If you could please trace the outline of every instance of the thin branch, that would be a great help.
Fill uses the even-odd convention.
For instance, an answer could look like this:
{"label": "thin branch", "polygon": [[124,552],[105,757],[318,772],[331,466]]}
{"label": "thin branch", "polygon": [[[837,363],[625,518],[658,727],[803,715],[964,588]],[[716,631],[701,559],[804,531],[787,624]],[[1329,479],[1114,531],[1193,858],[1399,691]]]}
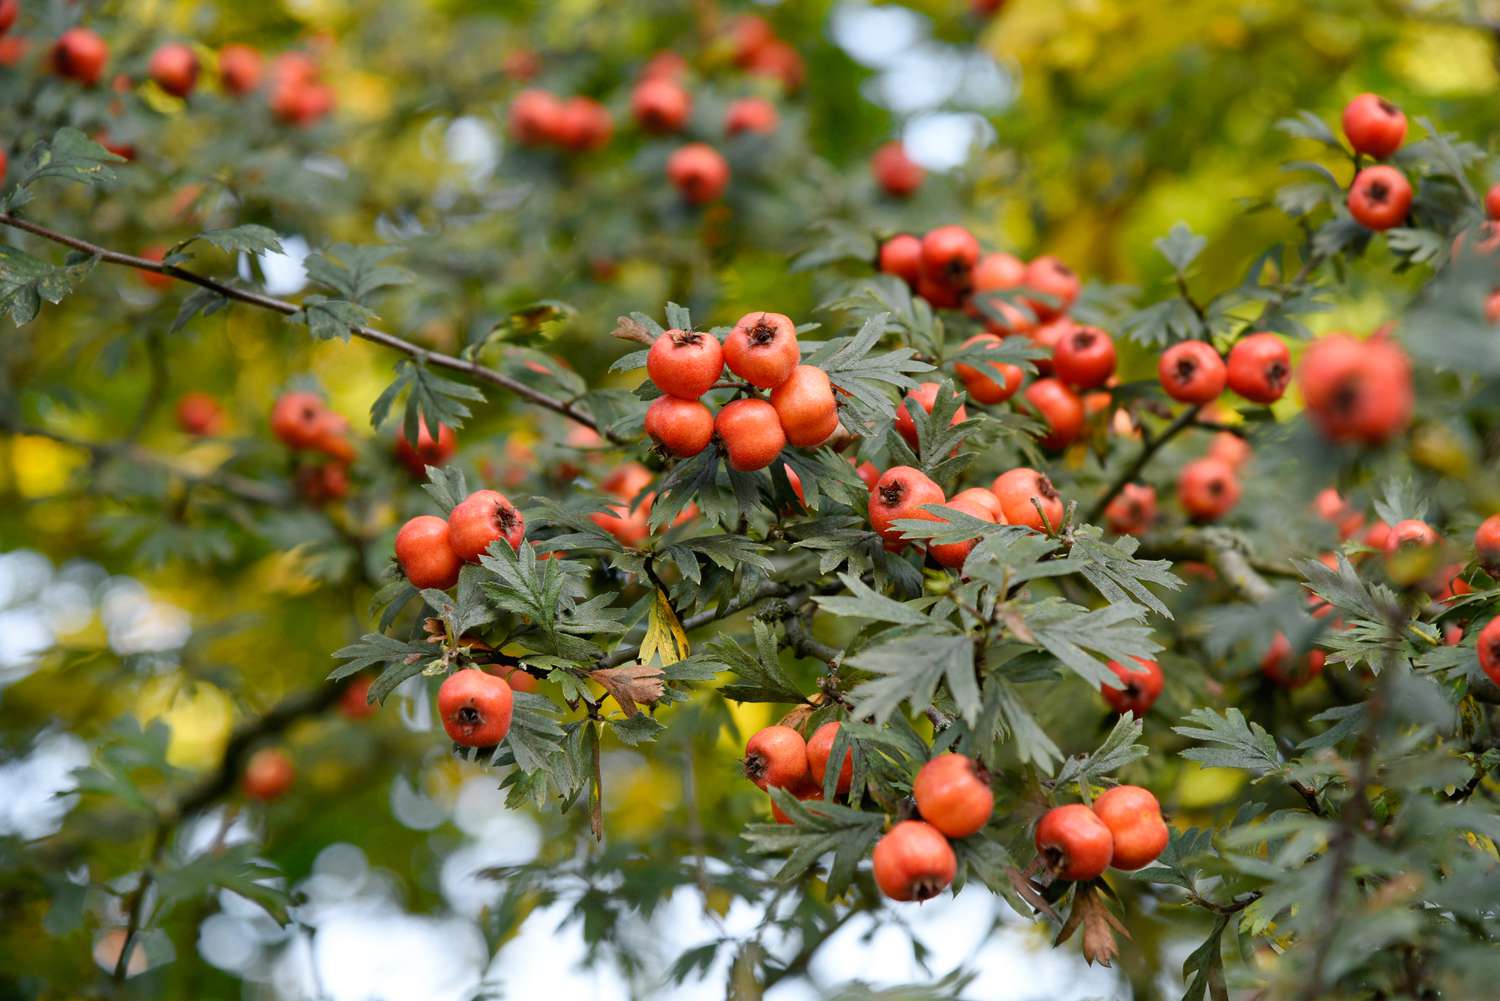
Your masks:
{"label": "thin branch", "polygon": [[1240,539],[1230,531],[1220,528],[1186,529],[1173,533],[1148,536],[1137,550],[1137,557],[1148,559],[1165,559],[1173,561],[1201,561],[1213,568],[1225,585],[1246,601],[1261,602],[1269,599],[1273,589],[1265,578],[1270,577],[1301,580],[1301,575],[1293,567],[1271,562],[1253,559]]}
{"label": "thin branch", "polygon": [[[528,402],[557,413],[619,442],[625,440],[601,427],[596,420],[569,401],[560,400],[503,373],[466,359],[430,350],[399,337],[369,326],[357,325],[349,328],[353,336],[399,351],[423,363],[462,373],[476,380],[506,389]],[[96,257],[103,262],[166,275],[211,291],[230,299],[287,316],[300,312],[300,307],[293,303],[223,283],[177,266],[111,250],[6,213],[0,213],[0,223]]]}
{"label": "thin branch", "polygon": [[1175,436],[1194,424],[1201,409],[1201,405],[1195,405],[1182,413],[1157,437],[1146,436],[1136,457],[1126,466],[1089,509],[1084,519],[1087,523],[1096,523],[1110,503],[1128,484],[1135,480],[1158,451]]}

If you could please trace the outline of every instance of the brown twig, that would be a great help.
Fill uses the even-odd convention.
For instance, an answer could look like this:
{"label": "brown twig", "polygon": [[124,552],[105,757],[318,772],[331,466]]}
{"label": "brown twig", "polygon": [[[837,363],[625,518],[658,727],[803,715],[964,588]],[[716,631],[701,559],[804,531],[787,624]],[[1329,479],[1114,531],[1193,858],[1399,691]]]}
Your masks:
{"label": "brown twig", "polygon": [[[294,303],[230,285],[174,265],[111,250],[6,213],[0,213],[0,223],[95,257],[103,262],[166,275],[214,292],[229,299],[288,316],[298,314],[302,309]],[[470,360],[431,350],[399,337],[369,326],[356,325],[349,328],[352,335],[406,354],[422,363],[462,373],[476,380],[506,389],[529,403],[548,409],[596,431],[617,442],[623,440],[600,426],[594,418],[580,410],[573,402],[558,399],[503,373]]]}
{"label": "brown twig", "polygon": [[1158,451],[1175,436],[1194,424],[1202,406],[1191,407],[1178,416],[1160,435],[1145,438],[1137,455],[1117,476],[1089,509],[1083,520],[1089,523],[1096,523],[1110,503],[1128,484],[1135,480]]}

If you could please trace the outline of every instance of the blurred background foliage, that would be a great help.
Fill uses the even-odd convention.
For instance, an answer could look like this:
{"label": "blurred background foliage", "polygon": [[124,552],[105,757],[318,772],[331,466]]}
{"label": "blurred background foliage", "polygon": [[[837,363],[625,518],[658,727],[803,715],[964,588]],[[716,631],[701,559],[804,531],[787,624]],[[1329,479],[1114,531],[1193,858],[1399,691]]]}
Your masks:
{"label": "blurred background foliage", "polygon": [[[288,248],[395,242],[415,280],[384,299],[379,324],[441,351],[464,350],[526,378],[531,350],[561,358],[590,384],[634,385],[606,369],[628,347],[608,335],[618,315],[674,299],[711,325],[763,306],[811,321],[822,292],[815,277],[787,270],[815,220],[840,220],[887,233],[963,220],[992,248],[1059,255],[1100,286],[1130,285],[1154,297],[1172,278],[1151,242],[1181,220],[1209,239],[1193,280],[1209,290],[1235,283],[1263,247],[1300,239],[1294,222],[1261,206],[1287,178],[1282,163],[1317,153],[1274,126],[1304,107],[1329,122],[1353,94],[1372,89],[1466,137],[1492,137],[1500,3],[1327,0],[1013,0],[988,21],[955,0],[870,5],[834,0],[758,5],[658,0],[481,3],[458,0],[340,0],[84,2],[23,0],[24,53],[0,69],[0,124],[11,159],[64,123],[135,148],[109,195],[57,187],[33,213],[58,229],[131,253],[216,227],[256,221],[278,232]],[[180,476],[141,463],[98,463],[88,450],[29,434],[0,437],[0,546],[9,641],[0,674],[0,754],[12,789],[27,782],[24,762],[44,747],[107,746],[150,798],[216,765],[236,723],[321,682],[334,650],[368,627],[366,608],[400,518],[424,509],[422,496],[388,457],[392,428],[369,432],[363,415],[391,378],[394,356],[371,344],[315,341],[273,316],[238,308],[171,329],[187,288],[151,289],[131,272],[99,266],[70,300],[0,338],[0,414],[94,442],[134,428],[136,445],[171,460]],[[335,714],[301,721],[280,737],[297,761],[298,783],[283,801],[204,819],[248,832],[291,884],[307,878],[327,845],[353,840],[405,910],[437,913],[454,902],[442,861],[466,840],[450,813],[478,772],[452,757],[417,700],[356,723]],[[743,733],[770,720],[771,709],[704,698],[675,709],[672,727],[648,753],[609,747],[604,849],[586,849],[577,817],[539,811],[523,834],[543,863],[601,872],[633,857],[621,893],[590,885],[576,903],[586,940],[650,983],[638,946],[611,940],[617,910],[658,905],[683,879],[672,863],[698,843],[723,860],[743,857],[737,831],[763,814],[764,800],[733,774]],[[0,832],[0,997],[67,997],[98,989],[99,972],[80,960],[121,917],[121,899],[67,889],[83,864],[97,883],[130,876],[142,862],[141,818],[101,814],[23,849],[20,820]],[[265,424],[277,392],[315,382],[363,436],[350,502],[328,510],[254,509],[190,483],[229,457],[284,490],[292,477]],[[683,207],[662,176],[674,140],[643,137],[628,123],[629,90],[646,59],[664,49],[688,59],[696,110],[688,134],[717,142],[725,102],[755,92],[776,99],[785,127],[725,144],[735,176],[724,202],[701,212]],[[259,105],[204,89],[185,104],[142,80],[150,51],[172,38],[191,40],[207,64],[225,42],[312,52],[338,97],[336,114],[310,129],[288,129]],[[460,464],[522,495],[566,492],[564,422],[495,392],[460,433]],[[537,52],[540,86],[602,99],[617,123],[607,149],[574,157],[513,147],[503,136],[509,100],[525,85],[504,72],[508,55]],[[149,942],[152,996],[230,996],[235,970],[192,957],[203,903],[186,901]],[[794,93],[734,69],[723,26],[749,8],[769,19],[805,60],[806,83]],[[124,87],[81,90],[40,70],[50,39],[80,16],[107,38]],[[1373,328],[1415,284],[1380,267],[1352,274],[1347,295],[1311,321],[1315,329]],[[1152,758],[1150,783],[1190,819],[1236,792],[1239,776],[1187,768],[1175,757]],[[880,197],[868,172],[871,151],[903,133],[916,157],[939,169],[908,203]],[[213,394],[226,409],[225,437],[195,442],[174,427],[172,402],[190,389]],[[1157,996],[1165,930],[1143,915],[1124,967],[1137,996]],[[198,243],[194,265],[222,275],[253,267],[284,295],[302,286],[295,259],[240,261]],[[480,924],[488,953],[548,898],[490,894],[500,901]],[[708,903],[727,914],[735,872],[708,877]],[[180,522],[148,522],[133,499],[156,495]],[[232,516],[211,534],[191,529],[198,506]],[[521,313],[542,299],[567,305],[538,325]],[[1061,692],[1044,716],[1079,715]]]}

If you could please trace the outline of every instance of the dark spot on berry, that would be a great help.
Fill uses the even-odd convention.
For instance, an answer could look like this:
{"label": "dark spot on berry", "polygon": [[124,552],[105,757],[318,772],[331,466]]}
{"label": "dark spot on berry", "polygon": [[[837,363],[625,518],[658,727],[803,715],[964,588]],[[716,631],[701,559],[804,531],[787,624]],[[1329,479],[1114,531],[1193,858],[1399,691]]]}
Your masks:
{"label": "dark spot on berry", "polygon": [[881,502],[887,506],[894,507],[899,505],[908,491],[904,483],[897,481],[881,487],[879,491]]}
{"label": "dark spot on berry", "polygon": [[1185,384],[1191,381],[1195,375],[1198,369],[1197,361],[1190,357],[1184,356],[1177,360],[1175,371],[1177,378],[1180,382]]}
{"label": "dark spot on berry", "polygon": [[1276,361],[1268,365],[1264,374],[1265,379],[1269,386],[1279,389],[1284,387],[1290,380],[1291,373],[1289,367],[1281,361]]}
{"label": "dark spot on berry", "polygon": [[1388,199],[1390,194],[1390,190],[1387,184],[1381,181],[1376,181],[1367,185],[1366,190],[1366,196],[1368,200],[1376,204],[1384,204]]}
{"label": "dark spot on berry", "polygon": [[1394,117],[1401,113],[1399,108],[1384,98],[1380,98],[1377,102],[1379,109],[1385,114],[1389,116]]}

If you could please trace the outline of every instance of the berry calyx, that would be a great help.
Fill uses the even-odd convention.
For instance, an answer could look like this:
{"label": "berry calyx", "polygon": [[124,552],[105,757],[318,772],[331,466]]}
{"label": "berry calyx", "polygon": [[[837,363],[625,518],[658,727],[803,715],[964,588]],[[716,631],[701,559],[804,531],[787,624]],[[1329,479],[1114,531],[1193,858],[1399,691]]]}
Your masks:
{"label": "berry calyx", "polygon": [[962,754],[944,753],[925,763],[914,778],[912,790],[917,807],[923,819],[949,838],[964,838],[983,829],[993,813],[994,799],[987,773],[976,761]]}
{"label": "berry calyx", "polygon": [[877,841],[873,854],[873,872],[876,883],[888,898],[898,901],[924,901],[938,895],[950,885],[956,873],[956,856],[944,835],[929,823],[907,819],[897,824]]}
{"label": "berry calyx", "polygon": [[664,451],[679,457],[691,457],[703,451],[711,441],[714,431],[714,417],[708,407],[696,399],[680,399],[670,396],[661,396],[647,408],[644,420],[644,430]]}
{"label": "berry calyx", "polygon": [[448,517],[449,539],[453,552],[464,562],[477,563],[493,542],[503,540],[514,550],[518,550],[524,537],[525,519],[519,510],[513,506],[506,496],[496,491],[486,489],[474,492],[453,508]]}
{"label": "berry calyx", "polygon": [[1395,152],[1403,143],[1407,130],[1407,119],[1399,107],[1373,93],[1362,93],[1347,103],[1342,114],[1342,128],[1355,152],[1383,159]]}
{"label": "berry calyx", "polygon": [[502,678],[477,669],[462,669],[448,676],[440,686],[437,698],[438,713],[446,733],[455,743],[465,747],[492,747],[505,738],[511,726],[514,700],[510,686]]}
{"label": "berry calyx", "polygon": [[290,789],[295,777],[295,769],[290,757],[283,751],[277,748],[264,748],[253,753],[246,764],[242,779],[242,788],[247,797],[264,802],[272,801],[282,796]]}
{"label": "berry calyx", "polygon": [[[832,755],[833,745],[840,729],[840,722],[830,721],[820,726],[806,743],[809,775],[818,788],[823,788],[827,769]],[[836,779],[836,795],[848,794],[851,785],[853,764],[852,750],[846,751]]]}
{"label": "berry calyx", "polygon": [[1347,206],[1352,217],[1362,225],[1372,230],[1383,231],[1399,225],[1405,220],[1413,198],[1413,191],[1410,182],[1400,170],[1387,165],[1377,165],[1361,170],[1356,176],[1347,196]]}
{"label": "berry calyx", "polygon": [[647,357],[648,376],[662,393],[685,400],[697,400],[719,380],[724,364],[723,346],[712,334],[672,329],[664,332],[653,342]]}
{"label": "berry calyx", "polygon": [[273,407],[270,420],[273,434],[288,447],[295,449],[314,448],[324,435],[327,409],[321,397],[311,392],[296,391],[283,394],[277,399]]}
{"label": "berry calyx", "polygon": [[1227,360],[1227,383],[1229,388],[1242,397],[1256,403],[1268,404],[1280,399],[1290,382],[1292,371],[1290,354],[1286,344],[1275,334],[1264,332],[1244,336],[1232,347]]}
{"label": "berry calyx", "polygon": [[1062,526],[1065,512],[1063,501],[1047,475],[1029,467],[1018,467],[998,476],[993,484],[992,490],[1000,502],[1006,523],[1017,525],[1024,525],[1038,531],[1055,531]]}
{"label": "berry calyx", "polygon": [[454,551],[449,539],[449,526],[447,520],[433,515],[421,515],[408,520],[398,532],[395,542],[395,554],[402,571],[412,585],[420,589],[432,588],[446,590],[456,584],[463,562]]}
{"label": "berry calyx", "polygon": [[1106,665],[1123,682],[1123,687],[1115,688],[1101,683],[1101,693],[1114,711],[1121,715],[1131,713],[1137,718],[1142,718],[1161,694],[1164,686],[1164,677],[1158,662],[1135,656],[1129,665],[1112,660]]}
{"label": "berry calyx", "polygon": [[1137,870],[1155,860],[1169,843],[1170,833],[1161,815],[1159,802],[1151,792],[1138,786],[1122,785],[1107,790],[1093,802],[1093,811],[1113,837],[1111,866],[1122,871]]}
{"label": "berry calyx", "polygon": [[795,325],[785,314],[769,312],[754,312],[742,316],[723,344],[724,359],[731,371],[758,388],[773,389],[787,380],[798,365],[800,356]]}
{"label": "berry calyx", "polygon": [[945,225],[930,231],[922,238],[922,264],[923,276],[940,287],[957,290],[966,290],[970,283],[970,272],[980,257],[980,244],[970,231],[960,225]]}
{"label": "berry calyx", "polygon": [[809,772],[807,745],[800,733],[791,727],[778,724],[762,728],[748,740],[743,761],[744,775],[763,790],[773,786],[790,789],[799,788],[808,782]]}
{"label": "berry calyx", "polygon": [[769,466],[780,454],[787,441],[775,408],[766,399],[748,398],[731,402],[721,409],[714,421],[714,429],[724,445],[729,465],[740,472],[752,472]]}
{"label": "berry calyx", "polygon": [[799,447],[817,447],[830,437],[838,426],[837,404],[829,377],[821,368],[809,365],[798,365],[783,383],[771,391],[770,402],[775,409],[788,442]]}
{"label": "berry calyx", "polygon": [[1113,856],[1113,836],[1110,830],[1090,808],[1082,804],[1070,804],[1051,809],[1040,819],[1035,834],[1035,845],[1045,865],[1057,878],[1075,881],[1091,880],[1100,876],[1109,865]]}
{"label": "berry calyx", "polygon": [[1178,401],[1195,404],[1205,404],[1214,400],[1223,392],[1227,382],[1227,367],[1217,351],[1205,341],[1189,340],[1173,345],[1163,352],[1158,363],[1159,380],[1169,396]]}

